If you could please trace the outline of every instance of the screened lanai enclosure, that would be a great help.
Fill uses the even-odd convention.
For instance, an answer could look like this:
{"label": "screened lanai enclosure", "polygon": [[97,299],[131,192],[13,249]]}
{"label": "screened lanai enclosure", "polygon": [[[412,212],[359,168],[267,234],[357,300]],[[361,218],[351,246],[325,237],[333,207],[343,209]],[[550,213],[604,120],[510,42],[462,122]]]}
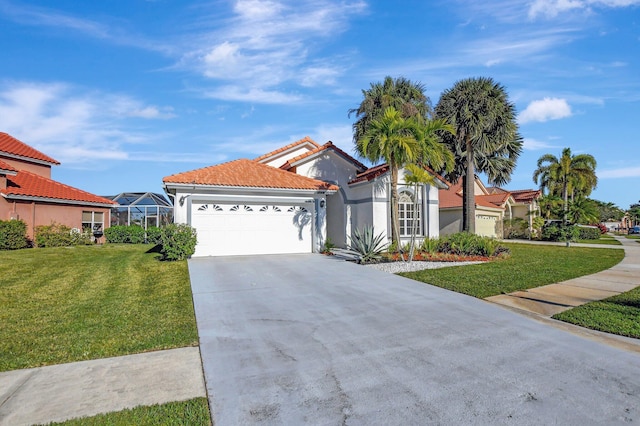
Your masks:
{"label": "screened lanai enclosure", "polygon": [[145,230],[151,227],[161,227],[173,222],[173,206],[163,195],[149,192],[129,192],[113,196],[105,197],[117,202],[119,206],[112,208],[111,217],[111,226],[120,225],[141,225]]}

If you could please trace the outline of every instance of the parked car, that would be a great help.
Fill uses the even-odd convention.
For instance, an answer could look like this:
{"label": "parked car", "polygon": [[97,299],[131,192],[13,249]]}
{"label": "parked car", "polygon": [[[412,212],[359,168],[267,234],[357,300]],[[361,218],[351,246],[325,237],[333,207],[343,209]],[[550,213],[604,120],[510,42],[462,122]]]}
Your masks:
{"label": "parked car", "polygon": [[640,226],[635,226],[630,228],[629,229],[628,234],[640,234]]}

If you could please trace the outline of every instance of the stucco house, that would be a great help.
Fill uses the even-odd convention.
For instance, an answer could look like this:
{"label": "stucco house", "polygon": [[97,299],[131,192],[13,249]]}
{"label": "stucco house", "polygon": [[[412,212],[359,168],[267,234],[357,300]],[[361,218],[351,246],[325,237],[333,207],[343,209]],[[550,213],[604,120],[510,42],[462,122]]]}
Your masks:
{"label": "stucco house", "polygon": [[[527,221],[531,228],[531,221],[539,211],[537,200],[541,195],[541,191],[529,189],[523,190],[508,190],[497,187],[486,187],[476,175],[474,183],[474,189],[476,216],[475,226],[477,235],[499,238],[503,238],[503,219],[521,218]],[[440,205],[440,234],[446,235],[462,231],[463,200],[462,195],[462,178],[459,181],[439,191]]]}
{"label": "stucco house", "polygon": [[[308,137],[253,159],[241,159],[165,177],[163,181],[165,192],[174,199],[174,222],[192,225],[198,233],[198,242],[194,256],[317,252],[321,250],[327,240],[339,247],[345,247],[353,230],[372,224],[376,233],[383,233],[390,239],[391,232],[389,195],[390,191],[389,168],[385,164],[369,168],[330,142],[320,145]],[[435,174],[436,186],[423,185],[416,191],[404,184],[404,171],[400,172],[400,232],[404,241],[408,241],[413,216],[418,219],[418,234],[422,237],[435,237],[439,235],[438,190],[447,187],[446,181]],[[418,199],[418,212],[413,212],[414,196]]]}
{"label": "stucco house", "polygon": [[27,224],[28,237],[33,239],[35,226],[55,223],[87,231],[103,232],[110,222],[110,208],[117,204],[110,200],[64,184],[51,179],[51,167],[61,163],[4,132],[0,132],[0,220],[20,219]]}

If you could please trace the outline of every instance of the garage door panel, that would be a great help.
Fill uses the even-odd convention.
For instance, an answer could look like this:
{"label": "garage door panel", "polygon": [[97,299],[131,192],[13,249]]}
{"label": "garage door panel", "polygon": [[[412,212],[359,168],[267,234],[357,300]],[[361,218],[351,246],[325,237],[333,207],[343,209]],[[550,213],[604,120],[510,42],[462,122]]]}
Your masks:
{"label": "garage door panel", "polygon": [[312,218],[308,208],[301,204],[264,204],[198,203],[194,202],[192,206],[192,225],[198,233],[198,244],[194,256],[209,256],[255,254],[290,253],[312,252]]}

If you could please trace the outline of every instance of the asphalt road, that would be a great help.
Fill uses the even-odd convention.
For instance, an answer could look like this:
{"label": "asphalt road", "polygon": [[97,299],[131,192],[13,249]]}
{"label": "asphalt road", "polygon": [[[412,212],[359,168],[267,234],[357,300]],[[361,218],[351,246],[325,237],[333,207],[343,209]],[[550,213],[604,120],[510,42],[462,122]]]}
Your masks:
{"label": "asphalt road", "polygon": [[191,259],[189,265],[207,389],[215,425],[261,424],[368,425],[455,424],[563,425],[610,424],[640,422],[640,355],[571,334],[490,303],[383,272],[318,255],[289,255],[283,256],[226,257]]}

